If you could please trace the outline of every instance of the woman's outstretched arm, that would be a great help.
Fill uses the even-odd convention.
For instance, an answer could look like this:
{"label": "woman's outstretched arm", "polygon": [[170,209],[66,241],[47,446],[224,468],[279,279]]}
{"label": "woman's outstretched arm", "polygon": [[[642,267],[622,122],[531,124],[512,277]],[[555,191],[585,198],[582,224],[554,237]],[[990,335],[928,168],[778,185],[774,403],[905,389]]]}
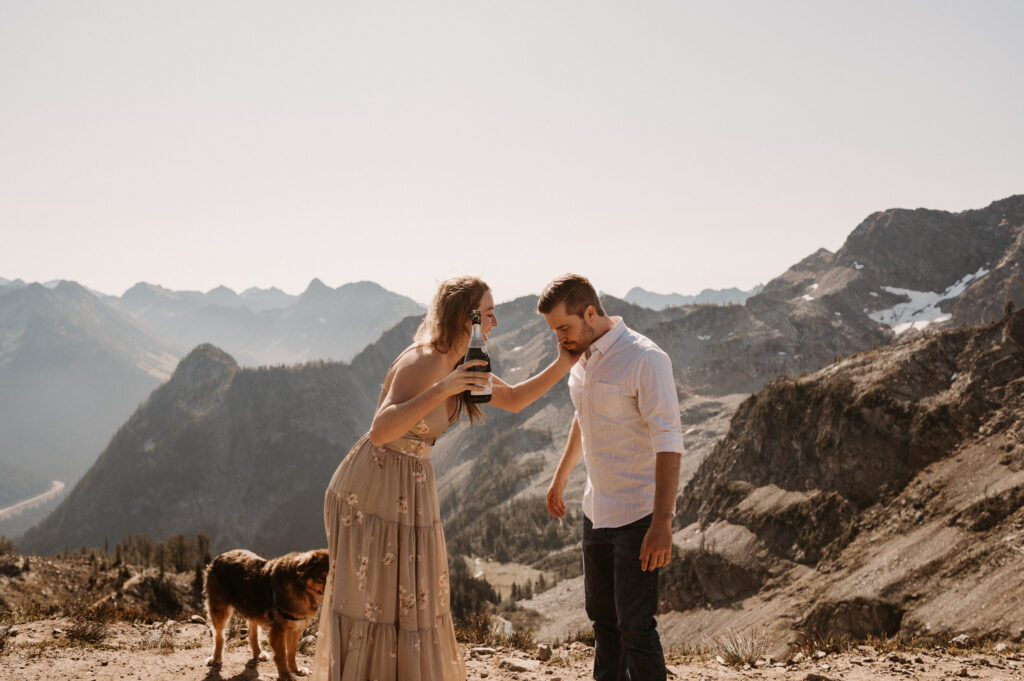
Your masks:
{"label": "woman's outstretched arm", "polygon": [[559,344],[558,349],[558,358],[537,374],[515,385],[509,385],[498,377],[494,376],[491,404],[502,409],[517,413],[537,399],[551,388],[568,372],[578,359],[578,355],[573,354]]}

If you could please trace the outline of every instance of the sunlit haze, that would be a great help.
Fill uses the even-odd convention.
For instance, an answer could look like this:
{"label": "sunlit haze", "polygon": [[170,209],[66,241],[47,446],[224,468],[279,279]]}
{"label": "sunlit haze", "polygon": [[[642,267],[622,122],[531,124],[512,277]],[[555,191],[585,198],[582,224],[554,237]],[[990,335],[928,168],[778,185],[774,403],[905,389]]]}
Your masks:
{"label": "sunlit haze", "polygon": [[425,302],[439,280],[456,273],[476,273],[492,283],[498,302],[540,290],[549,279],[566,271],[585,272],[603,291],[622,296],[634,285],[658,292],[698,293],[702,288],[751,287],[771,278],[821,246],[835,251],[860,221],[876,210],[924,207],[960,212],[1024,191],[1023,2],[645,2],[545,0],[434,2],[58,2],[6,0],[0,8],[0,278],[39,281],[63,278],[118,296],[138,280],[181,289],[271,287],[299,294],[314,276],[332,286],[365,279]]}

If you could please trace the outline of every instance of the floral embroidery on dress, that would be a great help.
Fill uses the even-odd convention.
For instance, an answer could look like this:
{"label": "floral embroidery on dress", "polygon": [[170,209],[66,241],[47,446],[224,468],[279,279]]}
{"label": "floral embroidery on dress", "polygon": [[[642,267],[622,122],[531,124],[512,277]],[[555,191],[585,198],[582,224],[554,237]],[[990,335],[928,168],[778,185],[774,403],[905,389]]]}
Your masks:
{"label": "floral embroidery on dress", "polygon": [[358,505],[358,495],[353,492],[348,492],[347,495],[346,500],[349,505],[354,506]]}
{"label": "floral embroidery on dress", "polygon": [[380,468],[383,468],[384,464],[384,456],[382,451],[380,447],[375,447],[372,451],[371,457],[373,462]]}
{"label": "floral embroidery on dress", "polygon": [[396,500],[397,505],[399,513],[408,513],[408,505],[407,500],[405,496],[399,496]]}
{"label": "floral embroidery on dress", "polygon": [[365,592],[367,587],[367,575],[366,575],[369,562],[368,556],[361,556],[360,561],[360,566],[356,572],[358,579],[358,587],[360,591]]}
{"label": "floral embroidery on dress", "polygon": [[426,473],[423,469],[422,465],[417,462],[417,466],[413,475],[416,482],[421,485],[426,483],[427,477]]}
{"label": "floral embroidery on dress", "polygon": [[416,599],[415,595],[409,592],[403,587],[400,584],[399,589],[399,601],[401,614],[403,617],[408,615],[409,612],[416,603]]}
{"label": "floral embroidery on dress", "polygon": [[413,427],[412,432],[419,436],[424,435],[429,432],[430,428],[425,419],[422,419]]}
{"label": "floral embroidery on dress", "polygon": [[448,600],[449,592],[449,580],[448,573],[444,572],[438,579],[439,590],[438,595],[438,604],[442,609]]}
{"label": "floral embroidery on dress", "polygon": [[364,614],[369,622],[376,623],[378,614],[381,614],[381,608],[372,600],[368,599],[364,605]]}
{"label": "floral embroidery on dress", "polygon": [[422,590],[417,598],[417,605],[419,610],[425,610],[428,602],[429,594],[429,590]]}
{"label": "floral embroidery on dress", "polygon": [[390,544],[389,543],[388,548],[382,560],[383,565],[388,566],[392,565],[395,557]]}

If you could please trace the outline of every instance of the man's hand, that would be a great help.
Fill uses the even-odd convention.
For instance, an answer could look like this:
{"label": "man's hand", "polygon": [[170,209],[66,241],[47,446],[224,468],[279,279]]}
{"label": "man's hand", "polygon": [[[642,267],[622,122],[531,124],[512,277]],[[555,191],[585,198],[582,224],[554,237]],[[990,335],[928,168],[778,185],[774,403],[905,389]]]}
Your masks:
{"label": "man's hand", "polygon": [[640,554],[641,567],[642,571],[652,571],[657,568],[667,566],[670,560],[672,543],[672,537],[670,524],[656,523],[652,524],[645,535]]}
{"label": "man's hand", "polygon": [[566,365],[571,368],[579,359],[582,355],[582,352],[578,353],[573,352],[560,343],[557,343],[558,353],[557,361]]}
{"label": "man's hand", "polygon": [[549,512],[553,517],[560,518],[564,517],[566,509],[563,499],[563,493],[567,484],[567,479],[559,477],[556,473],[546,494],[546,502]]}

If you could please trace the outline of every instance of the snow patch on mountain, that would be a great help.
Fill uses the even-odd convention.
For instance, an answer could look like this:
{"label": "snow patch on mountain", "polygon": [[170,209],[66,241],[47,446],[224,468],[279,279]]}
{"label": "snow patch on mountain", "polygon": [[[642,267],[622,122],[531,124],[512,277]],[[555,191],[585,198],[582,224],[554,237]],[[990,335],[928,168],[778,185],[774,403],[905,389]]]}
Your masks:
{"label": "snow patch on mountain", "polygon": [[922,329],[933,323],[950,320],[951,316],[939,309],[939,304],[944,301],[954,299],[964,292],[970,284],[989,273],[989,270],[983,267],[971,274],[966,275],[942,292],[916,291],[902,288],[883,286],[883,290],[889,293],[906,297],[909,301],[897,304],[893,307],[869,313],[869,317],[879,323],[891,327],[897,335],[901,334],[911,329]]}

